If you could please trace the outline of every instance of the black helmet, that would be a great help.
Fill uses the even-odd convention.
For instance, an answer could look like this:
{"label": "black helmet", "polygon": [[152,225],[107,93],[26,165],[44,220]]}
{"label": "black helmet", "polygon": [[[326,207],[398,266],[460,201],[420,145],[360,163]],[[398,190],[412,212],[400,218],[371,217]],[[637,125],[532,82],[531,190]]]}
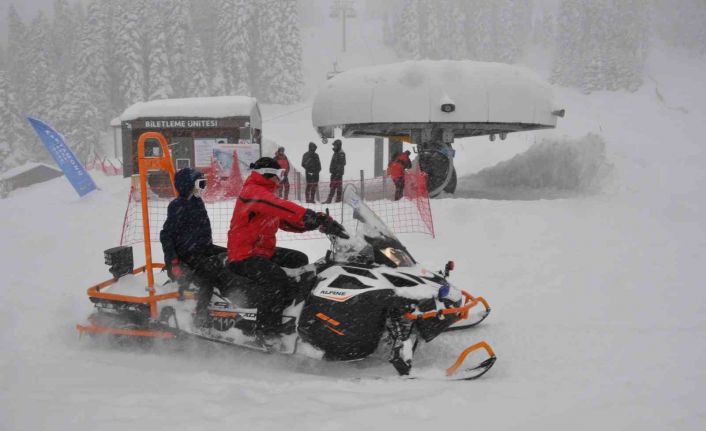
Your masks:
{"label": "black helmet", "polygon": [[[250,164],[250,168],[255,171],[262,169],[267,169],[280,170],[281,168],[279,164],[275,159],[268,157],[262,157],[255,162]],[[266,178],[270,178],[277,175],[270,173],[263,173],[262,175]]]}
{"label": "black helmet", "polygon": [[193,169],[189,167],[185,167],[177,172],[174,179],[175,188],[181,197],[182,196],[186,197],[193,191],[196,180],[204,178],[204,174],[197,170]]}
{"label": "black helmet", "polygon": [[334,150],[340,150],[342,146],[342,144],[341,140],[337,139],[336,139],[332,144]]}
{"label": "black helmet", "polygon": [[309,142],[308,147],[309,151],[315,151],[317,149],[317,145],[313,142]]}

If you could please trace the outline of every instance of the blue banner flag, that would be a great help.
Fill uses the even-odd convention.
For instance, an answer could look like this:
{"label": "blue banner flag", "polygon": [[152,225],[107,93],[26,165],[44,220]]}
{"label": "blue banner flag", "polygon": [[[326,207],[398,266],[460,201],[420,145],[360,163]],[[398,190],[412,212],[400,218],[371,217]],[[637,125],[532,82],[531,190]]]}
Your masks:
{"label": "blue banner flag", "polygon": [[63,136],[56,131],[50,126],[36,118],[28,117],[28,120],[45,146],[76,191],[82,197],[97,188],[92,178],[65,142]]}

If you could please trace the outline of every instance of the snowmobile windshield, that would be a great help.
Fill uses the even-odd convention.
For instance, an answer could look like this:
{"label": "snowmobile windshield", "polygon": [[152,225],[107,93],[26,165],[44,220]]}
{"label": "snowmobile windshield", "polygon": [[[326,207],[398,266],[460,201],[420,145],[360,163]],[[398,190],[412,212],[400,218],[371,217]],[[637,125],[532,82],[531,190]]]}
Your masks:
{"label": "snowmobile windshield", "polygon": [[354,262],[367,264],[374,263],[383,264],[393,267],[407,267],[415,265],[415,261],[393,232],[363,200],[358,194],[354,186],[347,185],[343,194],[343,208],[341,222],[351,236],[350,239],[337,239],[334,245],[333,256],[334,260],[344,262]]}

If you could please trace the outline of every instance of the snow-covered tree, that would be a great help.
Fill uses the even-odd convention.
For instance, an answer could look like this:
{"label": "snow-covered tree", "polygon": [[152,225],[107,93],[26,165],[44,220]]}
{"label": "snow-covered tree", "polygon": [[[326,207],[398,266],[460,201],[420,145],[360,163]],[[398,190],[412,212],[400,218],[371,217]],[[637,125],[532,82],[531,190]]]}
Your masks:
{"label": "snow-covered tree", "polygon": [[25,151],[26,147],[22,136],[19,132],[20,122],[23,121],[18,114],[18,108],[12,87],[11,87],[6,71],[0,70],[0,118],[3,118],[0,122],[0,173],[5,171],[25,162],[29,158],[29,154]]}
{"label": "snow-covered tree", "polygon": [[166,35],[163,26],[156,26],[152,28],[153,35],[151,46],[148,55],[147,82],[148,100],[171,98],[173,91],[171,85],[171,80],[169,62],[167,52]]}
{"label": "snow-covered tree", "polygon": [[[22,22],[12,3],[8,9],[7,24],[8,28],[7,32],[8,36],[7,47],[7,78],[8,84],[16,89],[24,89],[26,77],[28,60],[27,37],[27,30],[26,25]],[[26,98],[20,94],[17,102],[22,106]]]}
{"label": "snow-covered tree", "polygon": [[90,89],[86,81],[75,75],[69,78],[68,85],[69,90],[64,98],[62,111],[65,119],[62,131],[67,143],[72,149],[80,161],[84,163],[91,160],[94,156],[99,145],[101,117],[90,95]]}
{"label": "snow-covered tree", "polygon": [[682,0],[678,1],[668,0],[653,0],[654,6],[653,16],[656,33],[670,45],[686,49],[699,55],[706,55],[706,3],[702,0]]}
{"label": "snow-covered tree", "polygon": [[123,107],[144,100],[145,79],[143,58],[142,36],[140,32],[139,19],[135,5],[127,2],[118,2],[117,7],[117,20],[119,24],[114,35],[116,44],[114,61],[119,73],[117,86],[119,90]]}
{"label": "snow-covered tree", "polygon": [[77,35],[77,31],[80,26],[82,17],[73,15],[75,11],[73,11],[67,0],[54,0],[54,11],[51,34],[52,40],[53,62],[60,88],[59,92],[63,94],[65,82],[71,69],[73,64],[75,51],[74,46]]}
{"label": "snow-covered tree", "polygon": [[[171,86],[174,96],[179,97],[184,97],[186,93],[189,79],[191,79],[189,71],[189,50],[190,46],[189,41],[195,38],[191,29],[189,11],[189,0],[169,0],[165,2],[167,20],[165,20],[165,26],[167,49],[167,58],[169,59]],[[203,52],[201,56],[203,60]]]}
{"label": "snow-covered tree", "polygon": [[110,88],[109,84],[110,78],[108,72],[107,57],[104,52],[105,41],[103,27],[106,23],[103,9],[95,1],[88,5],[85,21],[79,32],[76,43],[76,58],[73,69],[74,78],[86,83],[86,89],[97,110],[101,113],[101,123],[109,121],[113,113],[109,101]]}
{"label": "snow-covered tree", "polygon": [[221,0],[219,7],[219,18],[216,26],[217,30],[216,39],[217,47],[214,67],[221,70],[224,81],[226,94],[250,95],[249,77],[247,65],[249,61],[249,44],[247,27],[248,23],[248,5],[246,0]]}
{"label": "snow-covered tree", "polygon": [[302,63],[302,50],[301,39],[299,29],[299,19],[296,0],[281,0],[280,5],[281,9],[280,30],[282,36],[280,40],[279,50],[283,61],[283,68],[275,78],[272,84],[276,90],[274,97],[274,103],[290,104],[298,102],[301,96],[301,91],[303,86]]}
{"label": "snow-covered tree", "polygon": [[564,0],[560,6],[557,22],[556,51],[553,68],[552,80],[562,85],[579,87],[585,93],[600,90],[626,89],[633,92],[642,84],[642,75],[648,46],[647,29],[647,6],[639,0]]}
{"label": "snow-covered tree", "polygon": [[397,39],[399,43],[398,48],[398,53],[408,58],[415,59],[421,57],[419,52],[421,35],[419,29],[419,20],[420,22],[418,0],[404,0],[402,7],[401,13],[395,24],[395,29],[398,33]]}
{"label": "snow-covered tree", "polygon": [[209,88],[207,68],[200,39],[197,35],[193,35],[190,52],[186,59],[187,63],[187,74],[188,78],[185,83],[186,87],[184,94],[185,97],[204,97],[209,95]]}
{"label": "snow-covered tree", "polygon": [[[33,20],[29,28],[27,39],[28,55],[26,78],[22,91],[25,96],[25,105],[21,107],[28,115],[37,117],[45,121],[51,122],[56,119],[55,115],[59,97],[57,79],[54,64],[52,60],[50,29],[48,21],[40,10]],[[32,148],[43,160],[45,152],[37,140],[30,140]]]}

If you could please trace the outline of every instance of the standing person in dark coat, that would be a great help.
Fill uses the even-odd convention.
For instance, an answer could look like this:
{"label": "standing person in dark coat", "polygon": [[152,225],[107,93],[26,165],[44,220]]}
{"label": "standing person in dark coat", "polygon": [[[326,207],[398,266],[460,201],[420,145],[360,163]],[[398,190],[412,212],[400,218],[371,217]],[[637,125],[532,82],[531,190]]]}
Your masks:
{"label": "standing person in dark coat", "polygon": [[206,187],[206,180],[201,172],[187,167],[178,171],[174,178],[174,184],[179,196],[170,202],[167,212],[167,217],[160,234],[160,241],[162,245],[168,276],[175,281],[180,281],[184,276],[184,263],[193,273],[193,282],[199,289],[195,320],[196,326],[202,326],[208,319],[208,307],[214,287],[222,285],[223,266],[220,261],[218,255],[227,251],[224,247],[213,244],[210,220],[201,195]]}
{"label": "standing person in dark coat", "polygon": [[331,203],[335,193],[336,195],[336,202],[341,202],[342,196],[342,179],[346,162],[345,154],[342,150],[342,141],[337,139],[332,143],[333,151],[333,156],[330,163],[330,190],[329,195],[325,203]]}
{"label": "standing person in dark coat", "polygon": [[289,161],[285,153],[285,147],[279,147],[276,153],[274,158],[278,163],[282,170],[284,168],[284,176],[280,182],[278,188],[278,196],[288,201],[288,197],[290,189],[290,185],[289,181],[288,176],[290,169]]}
{"label": "standing person in dark coat", "polygon": [[321,165],[319,157],[316,151],[317,147],[315,143],[311,142],[309,144],[309,150],[303,155],[301,164],[305,172],[306,180],[305,201],[308,203],[314,203],[316,195],[318,190],[319,174],[321,170]]}
{"label": "standing person in dark coat", "polygon": [[395,195],[394,200],[396,201],[401,199],[404,194],[405,180],[405,170],[411,168],[410,151],[406,151],[394,157],[388,166],[388,173],[392,179],[395,185]]}

